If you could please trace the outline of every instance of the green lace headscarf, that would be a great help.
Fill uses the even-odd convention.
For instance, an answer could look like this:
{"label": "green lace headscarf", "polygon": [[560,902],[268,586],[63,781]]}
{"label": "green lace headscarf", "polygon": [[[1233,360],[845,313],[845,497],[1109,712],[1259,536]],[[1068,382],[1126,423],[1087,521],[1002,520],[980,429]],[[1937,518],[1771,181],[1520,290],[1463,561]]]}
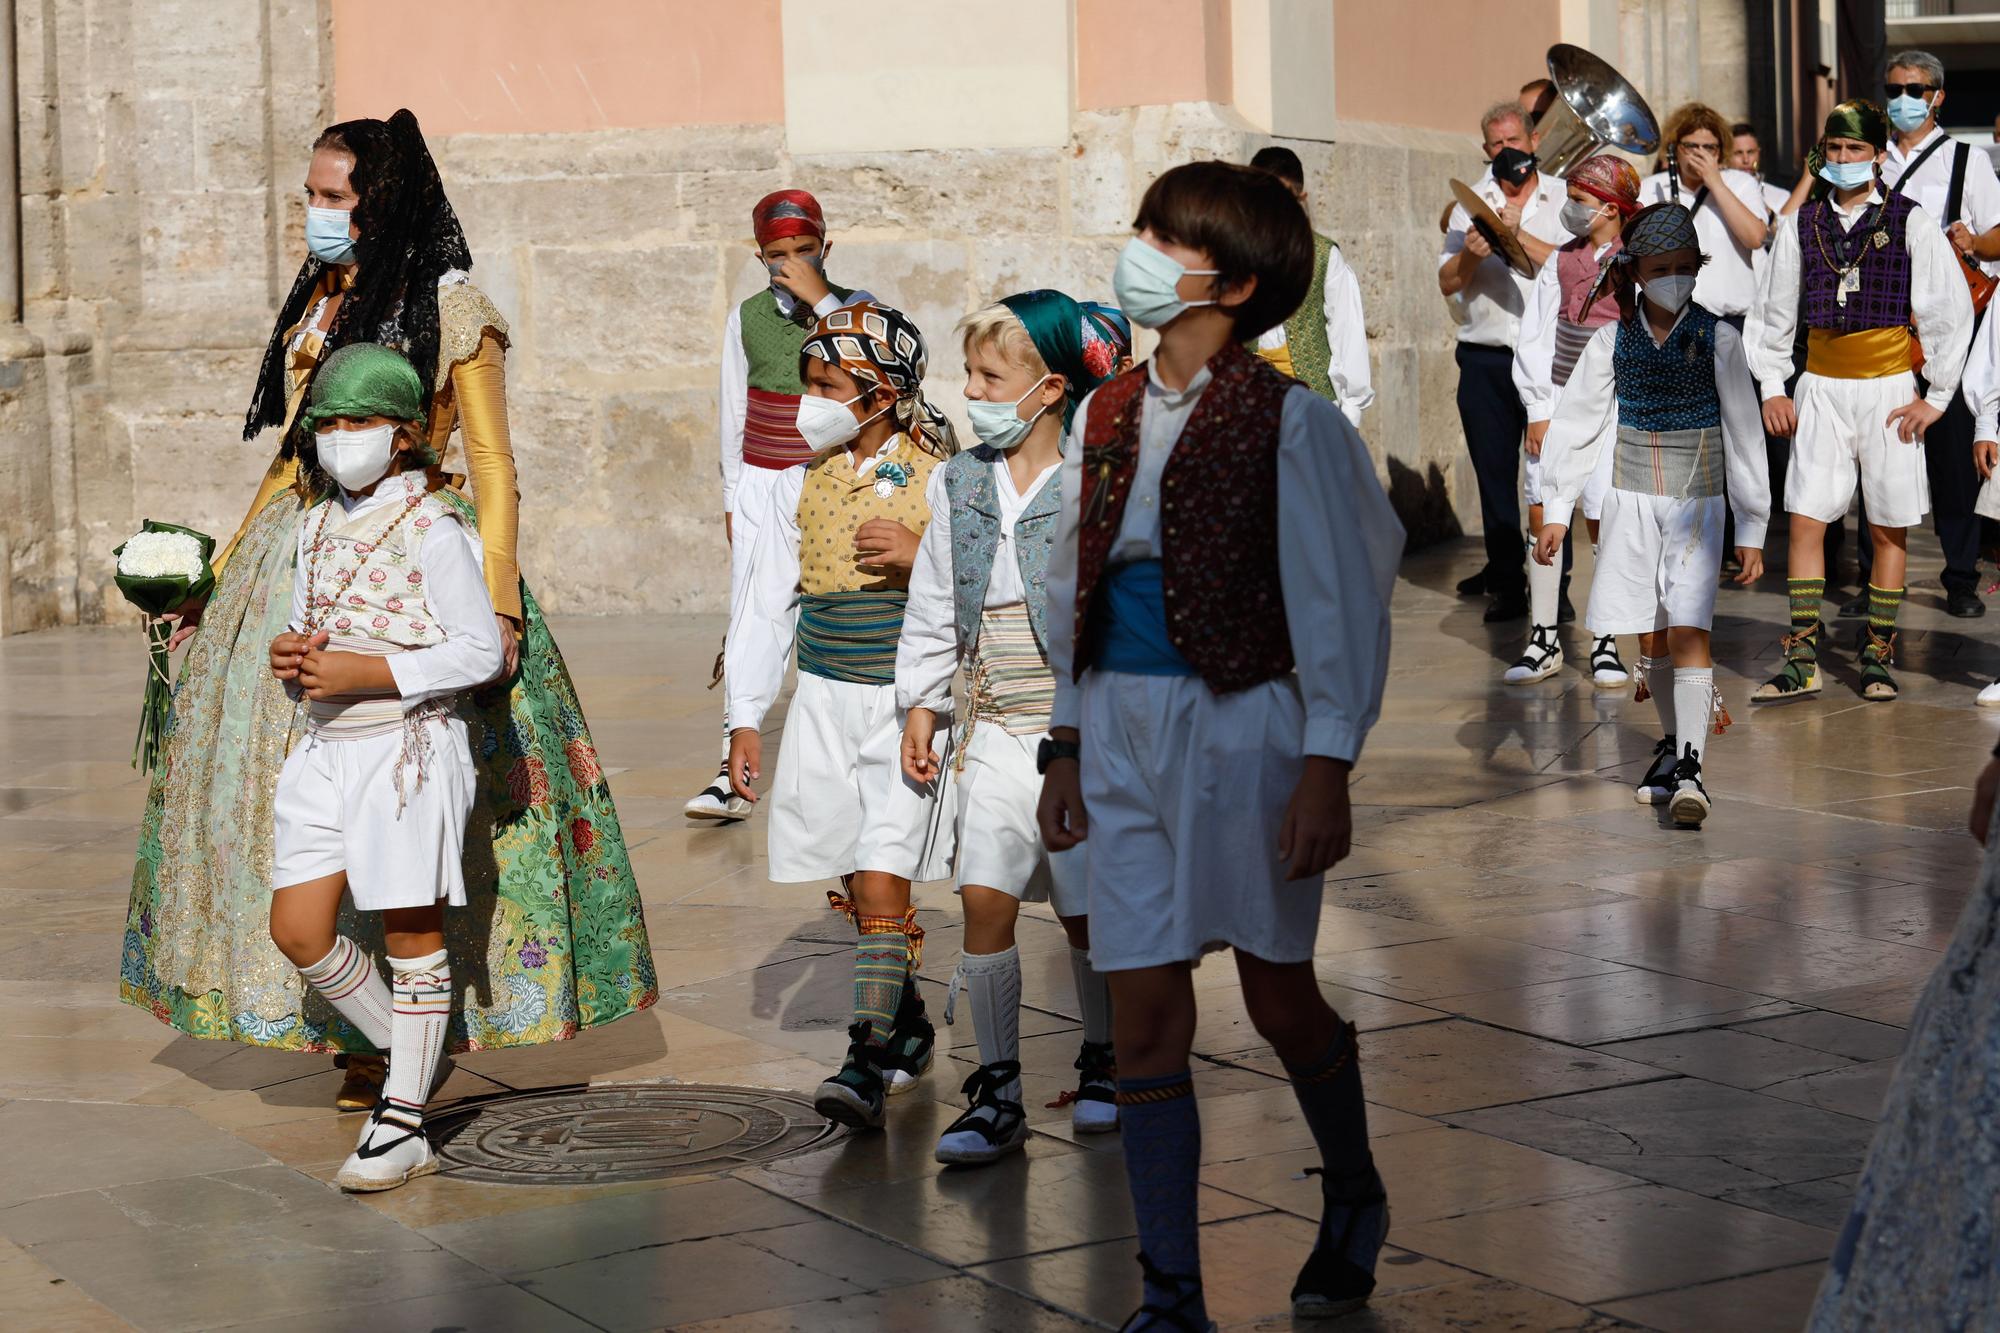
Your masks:
{"label": "green lace headscarf", "polygon": [[[326,358],[313,379],[308,403],[300,415],[300,422],[307,433],[314,433],[331,419],[382,416],[399,422],[420,423],[424,416],[423,384],[410,362],[398,351],[376,343],[354,343],[339,347]],[[427,465],[438,461],[431,449],[419,447],[417,460]]]}
{"label": "green lace headscarf", "polygon": [[1020,320],[1049,370],[1066,378],[1063,424],[1067,430],[1081,401],[1109,375],[1114,366],[1106,354],[1093,354],[1087,345],[1094,340],[1100,350],[1107,346],[1082,305],[1063,293],[1045,288],[1002,298],[1001,303]]}

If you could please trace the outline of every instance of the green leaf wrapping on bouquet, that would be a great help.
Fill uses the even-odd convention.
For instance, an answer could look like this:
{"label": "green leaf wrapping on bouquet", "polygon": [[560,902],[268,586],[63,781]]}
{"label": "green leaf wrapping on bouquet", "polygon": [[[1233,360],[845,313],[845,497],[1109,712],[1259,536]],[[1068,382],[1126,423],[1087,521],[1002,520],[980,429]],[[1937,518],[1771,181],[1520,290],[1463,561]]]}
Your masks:
{"label": "green leaf wrapping on bouquet", "polygon": [[[179,612],[190,603],[205,600],[213,591],[216,576],[210,562],[216,545],[214,537],[187,528],[146,519],[140,533],[174,533],[193,538],[199,546],[200,567],[196,575],[137,575],[114,572],[114,582],[126,599],[147,615],[148,663],[147,679],[142,698],[142,712],[132,763],[143,772],[149,772],[156,766],[170,711],[172,694],[171,665],[167,645],[173,631],[159,618]],[[123,543],[113,551],[114,561],[126,550]]]}

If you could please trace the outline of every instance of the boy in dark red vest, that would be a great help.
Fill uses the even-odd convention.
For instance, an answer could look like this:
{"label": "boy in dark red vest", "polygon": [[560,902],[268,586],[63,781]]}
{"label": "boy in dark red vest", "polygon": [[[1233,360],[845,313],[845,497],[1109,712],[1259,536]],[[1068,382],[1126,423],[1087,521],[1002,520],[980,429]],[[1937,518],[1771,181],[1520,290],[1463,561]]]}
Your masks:
{"label": "boy in dark red vest", "polygon": [[1325,1212],[1316,1246],[1293,1291],[1294,1312],[1313,1317],[1356,1307],[1368,1296],[1387,1224],[1386,1200],[1369,1151],[1353,1028],[1325,1004],[1311,967],[1325,872],[1349,851],[1348,772],[1379,709],[1389,647],[1388,605],[1404,540],[1362,439],[1334,405],[1242,348],[1243,341],[1285,318],[1306,294],[1314,261],[1310,225],[1285,183],[1251,168],[1206,161],[1170,170],[1149,188],[1113,282],[1122,309],[1161,335],[1155,358],[1097,389],[1075,416],[1048,584],[1048,651],[1058,682],[1039,819],[1049,847],[1062,851],[1087,838],[1092,964],[1111,980],[1124,1154],[1138,1221],[1146,1298],[1128,1329],[1206,1330],[1195,1220],[1200,1131],[1188,1066],[1196,1015],[1192,970],[1208,951],[1232,947],[1251,1020],[1285,1063],[1324,1161]]}

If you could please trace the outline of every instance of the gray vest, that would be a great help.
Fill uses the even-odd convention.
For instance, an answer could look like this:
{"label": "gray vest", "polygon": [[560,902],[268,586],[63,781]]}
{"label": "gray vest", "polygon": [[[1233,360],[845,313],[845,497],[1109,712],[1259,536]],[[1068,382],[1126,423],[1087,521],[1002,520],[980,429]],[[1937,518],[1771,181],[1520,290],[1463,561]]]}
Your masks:
{"label": "gray vest", "polygon": [[[944,466],[945,487],[950,507],[954,601],[960,654],[969,656],[977,640],[981,615],[1001,532],[1000,509],[991,468],[1005,456],[987,445],[978,445],[953,457]],[[1022,512],[1014,529],[1014,543],[1030,619],[1038,644],[1046,651],[1046,572],[1062,503],[1061,488],[1062,475],[1059,469]]]}

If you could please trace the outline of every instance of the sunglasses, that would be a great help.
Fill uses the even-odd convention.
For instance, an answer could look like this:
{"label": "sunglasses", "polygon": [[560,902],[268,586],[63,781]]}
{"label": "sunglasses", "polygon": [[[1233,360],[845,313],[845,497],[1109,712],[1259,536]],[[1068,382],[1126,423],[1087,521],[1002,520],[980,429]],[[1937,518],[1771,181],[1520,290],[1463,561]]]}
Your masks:
{"label": "sunglasses", "polygon": [[1909,83],[1905,84],[1887,83],[1885,89],[1888,97],[1893,98],[1899,95],[1906,94],[1913,97],[1922,98],[1925,93],[1938,91],[1936,86],[1925,83]]}

